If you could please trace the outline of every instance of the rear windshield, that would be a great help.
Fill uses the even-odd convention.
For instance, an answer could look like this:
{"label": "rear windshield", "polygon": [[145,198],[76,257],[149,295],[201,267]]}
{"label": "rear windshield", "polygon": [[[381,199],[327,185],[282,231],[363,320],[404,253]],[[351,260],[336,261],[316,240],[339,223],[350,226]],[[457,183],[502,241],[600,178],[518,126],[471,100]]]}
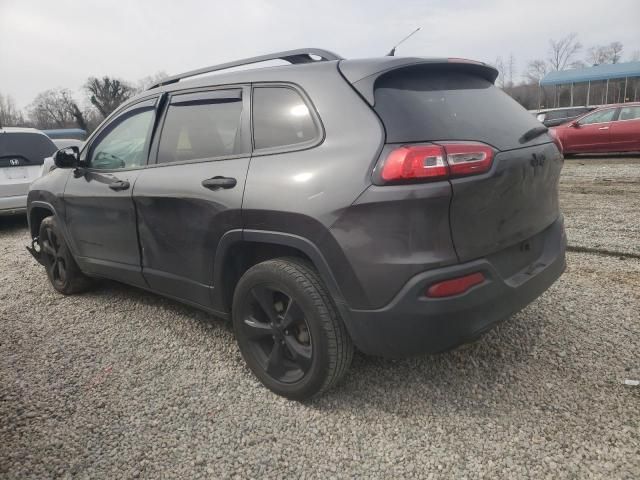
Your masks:
{"label": "rear windshield", "polygon": [[18,160],[20,165],[38,165],[43,163],[45,157],[51,156],[57,149],[54,143],[46,136],[42,134],[25,132],[4,132],[0,134],[0,166],[11,165],[15,165],[12,161]]}
{"label": "rear windshield", "polygon": [[[375,109],[385,125],[388,143],[416,142],[446,140],[470,140],[483,142],[503,150],[523,147],[518,140],[528,130],[541,126],[537,120],[515,101],[484,78],[465,73],[440,70],[430,71],[422,67],[396,70],[379,78],[375,85]],[[528,145],[550,141],[546,134],[529,141]]]}

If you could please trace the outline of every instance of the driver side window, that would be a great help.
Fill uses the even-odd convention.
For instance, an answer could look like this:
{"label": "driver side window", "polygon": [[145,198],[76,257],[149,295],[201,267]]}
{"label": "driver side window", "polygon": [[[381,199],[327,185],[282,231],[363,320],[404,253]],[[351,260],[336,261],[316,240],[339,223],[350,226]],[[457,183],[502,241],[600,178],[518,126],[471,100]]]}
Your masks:
{"label": "driver side window", "polygon": [[147,149],[145,148],[153,122],[154,114],[154,108],[149,108],[144,110],[138,110],[129,114],[125,114],[121,120],[116,120],[117,124],[113,127],[107,127],[107,133],[102,135],[91,148],[91,155],[88,163],[90,168],[99,170],[124,169],[139,167],[145,165],[147,160]]}

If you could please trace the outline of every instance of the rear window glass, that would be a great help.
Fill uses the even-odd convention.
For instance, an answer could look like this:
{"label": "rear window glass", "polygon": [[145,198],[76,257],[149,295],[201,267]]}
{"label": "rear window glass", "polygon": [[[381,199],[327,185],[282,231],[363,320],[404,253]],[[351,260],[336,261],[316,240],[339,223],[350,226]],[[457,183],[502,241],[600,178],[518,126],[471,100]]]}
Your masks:
{"label": "rear window glass", "polygon": [[38,165],[43,163],[45,158],[51,156],[57,149],[54,143],[46,136],[42,134],[25,132],[5,132],[0,134],[0,164],[7,164],[13,159],[17,159],[21,165]]}
{"label": "rear window glass", "polygon": [[585,108],[579,108],[571,110],[571,115],[569,116],[579,116],[591,111],[591,109]]}
{"label": "rear window glass", "polygon": [[241,99],[213,99],[173,104],[169,106],[162,132],[157,159],[158,163],[204,159],[237,154],[242,152],[240,131],[242,107]]}
{"label": "rear window glass", "polygon": [[311,142],[317,138],[318,132],[310,111],[299,93],[290,88],[282,87],[259,87],[254,89],[253,96],[253,112],[254,144],[256,149],[292,146]]}
{"label": "rear window glass", "polygon": [[547,115],[546,119],[549,120],[554,120],[566,118],[571,115],[569,111],[552,111],[547,113]]}
{"label": "rear window glass", "polygon": [[[539,122],[515,101],[484,78],[465,73],[417,68],[408,68],[394,71],[380,78],[375,85],[375,109],[383,121],[387,134],[387,142],[391,143],[448,140],[471,140],[483,142],[501,149],[517,148],[522,146],[518,140],[528,130],[539,127]],[[533,143],[549,141],[547,135],[534,138]]]}

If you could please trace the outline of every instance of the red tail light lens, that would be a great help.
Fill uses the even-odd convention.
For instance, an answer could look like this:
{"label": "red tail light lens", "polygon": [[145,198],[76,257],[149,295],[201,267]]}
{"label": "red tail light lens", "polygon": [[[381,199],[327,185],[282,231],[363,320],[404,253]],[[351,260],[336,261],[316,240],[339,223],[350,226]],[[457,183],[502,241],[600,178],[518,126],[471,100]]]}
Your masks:
{"label": "red tail light lens", "polygon": [[390,181],[418,179],[440,179],[448,177],[448,168],[445,159],[445,153],[442,147],[435,145],[429,145],[425,146],[403,146],[392,151],[387,158],[384,164],[381,175],[383,180]]}
{"label": "red tail light lens", "polygon": [[464,142],[456,143],[452,142],[439,145],[434,144],[422,145],[405,145],[391,151],[385,160],[381,172],[381,177],[384,182],[392,182],[410,180],[441,180],[446,178],[479,174],[488,171],[491,167],[494,154],[493,149],[487,145],[479,143]]}
{"label": "red tail light lens", "polygon": [[493,159],[493,152],[492,148],[486,145],[473,143],[465,144],[445,144],[444,146],[446,153],[446,159],[450,169],[451,176],[464,176],[484,173],[490,169]]}
{"label": "red tail light lens", "polygon": [[461,277],[443,281],[431,285],[427,290],[426,294],[428,297],[437,298],[447,297],[462,294],[474,286],[484,282],[486,277],[480,271],[472,274]]}

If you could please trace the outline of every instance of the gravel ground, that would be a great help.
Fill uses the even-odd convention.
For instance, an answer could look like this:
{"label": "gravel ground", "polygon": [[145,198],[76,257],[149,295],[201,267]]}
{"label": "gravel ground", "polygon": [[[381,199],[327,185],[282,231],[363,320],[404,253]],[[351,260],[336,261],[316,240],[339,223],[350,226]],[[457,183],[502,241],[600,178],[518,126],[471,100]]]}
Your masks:
{"label": "gravel ground", "polygon": [[[73,297],[59,296],[48,284],[44,272],[23,249],[28,238],[23,221],[0,219],[0,478],[411,478],[640,478],[640,388],[622,385],[625,378],[640,379],[640,259],[587,253],[569,253],[567,273],[541,298],[477,342],[445,354],[393,361],[357,356],[344,382],[325,396],[305,405],[273,396],[256,381],[244,365],[228,326],[196,310],[130,287],[106,282],[90,293]],[[563,186],[563,202],[572,239],[595,237],[604,242],[610,235],[601,228],[615,217],[600,216],[595,224],[576,219],[583,212],[570,202],[595,203]],[[567,162],[567,178],[593,188],[578,161]],[[592,165],[606,178],[614,177],[608,167]],[[621,236],[633,240],[633,230],[615,229]],[[638,175],[639,163],[632,163],[630,175]],[[635,207],[624,204],[621,208],[628,213]],[[621,195],[629,203],[638,199]]]}
{"label": "gravel ground", "polygon": [[570,244],[579,247],[620,252],[640,256],[640,158],[622,156],[611,158],[581,156],[565,162],[560,188],[562,208],[565,214],[567,233]]}

